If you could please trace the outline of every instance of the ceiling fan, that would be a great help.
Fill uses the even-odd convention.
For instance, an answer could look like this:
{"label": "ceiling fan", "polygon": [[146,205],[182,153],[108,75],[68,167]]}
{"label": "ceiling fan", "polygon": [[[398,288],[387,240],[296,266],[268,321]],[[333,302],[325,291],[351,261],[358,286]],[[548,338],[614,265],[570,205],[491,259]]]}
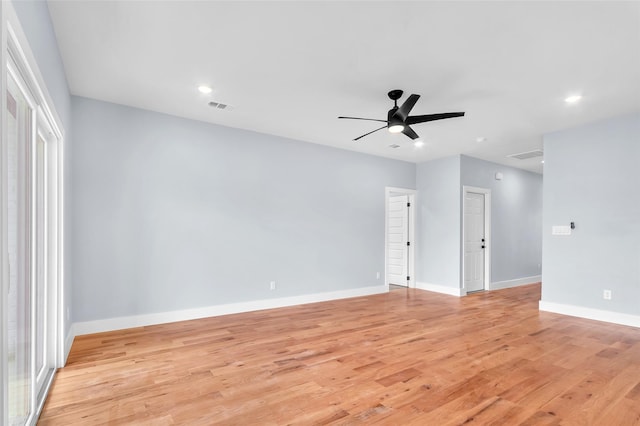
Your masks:
{"label": "ceiling fan", "polygon": [[352,119],[374,121],[385,123],[385,125],[379,128],[353,139],[355,141],[387,127],[390,133],[402,133],[414,140],[420,137],[409,125],[444,119],[464,116],[465,112],[457,112],[410,116],[409,114],[421,95],[411,94],[399,108],[397,102],[402,95],[404,91],[395,89],[388,92],[389,98],[394,101],[394,107],[388,111],[387,120],[340,116],[339,119]]}

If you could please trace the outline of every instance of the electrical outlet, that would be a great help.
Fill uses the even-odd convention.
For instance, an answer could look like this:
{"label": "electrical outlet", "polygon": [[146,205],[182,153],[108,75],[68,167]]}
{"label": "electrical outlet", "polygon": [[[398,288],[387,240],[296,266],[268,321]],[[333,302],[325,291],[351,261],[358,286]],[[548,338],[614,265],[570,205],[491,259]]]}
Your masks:
{"label": "electrical outlet", "polygon": [[380,272],[377,272],[376,275],[376,279],[380,279]]}
{"label": "electrical outlet", "polygon": [[612,298],[612,291],[610,290],[605,290],[607,289],[603,290],[603,298],[606,300],[611,300]]}
{"label": "electrical outlet", "polygon": [[270,281],[270,290],[275,290],[276,288],[276,281]]}
{"label": "electrical outlet", "polygon": [[66,308],[66,320],[68,321],[70,318],[70,312],[69,308]]}

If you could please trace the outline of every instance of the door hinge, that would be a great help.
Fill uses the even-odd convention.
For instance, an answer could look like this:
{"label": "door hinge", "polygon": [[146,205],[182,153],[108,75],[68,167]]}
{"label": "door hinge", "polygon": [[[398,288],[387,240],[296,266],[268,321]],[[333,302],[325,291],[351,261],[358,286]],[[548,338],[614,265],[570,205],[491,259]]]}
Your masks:
{"label": "door hinge", "polygon": [[410,276],[407,276],[407,281],[411,280],[410,279]]}
{"label": "door hinge", "polygon": [[407,246],[410,246],[410,242],[408,240],[407,242]]}
{"label": "door hinge", "polygon": [[407,204],[407,207],[410,207],[411,205],[409,201]]}

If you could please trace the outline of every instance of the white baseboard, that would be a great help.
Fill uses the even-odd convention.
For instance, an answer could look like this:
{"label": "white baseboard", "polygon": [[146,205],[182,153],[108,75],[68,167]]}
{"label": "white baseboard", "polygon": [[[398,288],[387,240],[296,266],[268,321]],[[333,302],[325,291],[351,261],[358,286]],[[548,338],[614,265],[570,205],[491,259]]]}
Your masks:
{"label": "white baseboard", "polygon": [[65,340],[64,347],[64,357],[61,364],[66,365],[67,360],[75,337],[75,325],[71,324],[68,335],[67,336]]}
{"label": "white baseboard", "polygon": [[495,290],[509,288],[524,285],[541,282],[542,278],[541,274],[536,276],[527,277],[515,279],[502,281],[492,282],[489,287],[489,290]]}
{"label": "white baseboard", "polygon": [[73,326],[74,336],[152,325],[210,317],[238,313],[291,306],[340,299],[373,295],[388,292],[388,286],[374,286],[353,289],[272,299],[268,299],[237,303],[157,313],[106,319],[74,323]]}
{"label": "white baseboard", "polygon": [[[429,291],[461,297],[467,294],[465,289],[458,288],[434,284],[422,282],[416,282],[416,288]],[[526,277],[517,279],[495,282],[491,283],[488,290],[495,290],[502,289],[540,282],[542,277],[539,274],[538,276]]]}
{"label": "white baseboard", "polygon": [[424,290],[450,295],[459,297],[465,294],[462,289],[440,285],[428,283],[420,282],[416,282],[416,288]]}
{"label": "white baseboard", "polygon": [[557,303],[544,301],[539,301],[539,310],[571,316],[606,322],[640,328],[640,316],[596,309],[578,306]]}

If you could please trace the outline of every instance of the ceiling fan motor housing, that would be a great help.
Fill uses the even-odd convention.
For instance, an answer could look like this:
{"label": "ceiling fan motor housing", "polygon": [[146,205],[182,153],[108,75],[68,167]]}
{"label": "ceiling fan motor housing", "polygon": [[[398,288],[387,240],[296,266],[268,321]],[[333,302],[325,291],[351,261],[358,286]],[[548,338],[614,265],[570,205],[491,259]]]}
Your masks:
{"label": "ceiling fan motor housing", "polygon": [[400,117],[394,115],[398,109],[398,107],[396,106],[394,107],[388,111],[387,122],[387,127],[398,126],[403,126],[403,128],[405,124],[403,121]]}

